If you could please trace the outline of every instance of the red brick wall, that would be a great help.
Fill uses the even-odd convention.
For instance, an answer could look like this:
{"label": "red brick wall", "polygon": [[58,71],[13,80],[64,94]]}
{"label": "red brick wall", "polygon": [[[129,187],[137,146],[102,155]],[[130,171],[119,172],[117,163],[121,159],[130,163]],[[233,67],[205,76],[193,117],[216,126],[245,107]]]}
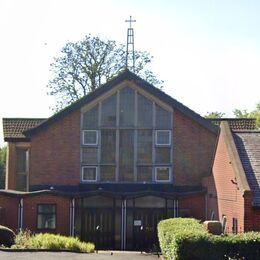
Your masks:
{"label": "red brick wall", "polygon": [[198,196],[183,198],[179,199],[178,203],[179,217],[191,217],[202,220],[205,220],[205,195],[196,195]]}
{"label": "red brick wall", "polygon": [[29,180],[31,185],[46,185],[50,184],[55,185],[74,185],[79,184],[80,180],[80,111],[78,110],[69,114],[62,119],[51,125],[46,129],[33,136],[31,140],[30,175]]}
{"label": "red brick wall", "polygon": [[201,181],[202,177],[210,175],[211,171],[212,162],[215,149],[216,140],[217,136],[194,121],[185,116],[181,113],[177,111],[174,111],[173,120],[173,163],[174,181],[176,185],[201,185]]}
{"label": "red brick wall", "polygon": [[[218,219],[221,220],[224,214],[227,218],[227,231],[232,233],[232,218],[237,218],[238,222],[238,231],[243,233],[244,229],[244,202],[243,193],[236,184],[235,172],[234,171],[228,154],[227,149],[224,138],[222,134],[220,134],[213,167],[213,173],[217,195],[218,211]],[[211,210],[209,204],[209,211]]]}
{"label": "red brick wall", "polygon": [[252,205],[252,195],[248,194],[250,195],[245,196],[245,231],[256,231],[260,232],[260,208],[253,208]]}
{"label": "red brick wall", "polygon": [[69,216],[70,208],[70,201],[68,198],[64,198],[59,196],[49,195],[39,195],[35,196],[29,197],[24,198],[24,202],[23,229],[28,229],[35,232],[44,232],[44,230],[37,230],[37,204],[56,204],[56,230],[46,230],[46,232],[53,233],[57,233],[63,235],[69,235],[70,229],[70,220]]}
{"label": "red brick wall", "polygon": [[6,226],[10,228],[14,231],[16,232],[18,227],[17,228],[18,212],[18,199],[13,197],[6,196],[0,195],[0,206],[2,209],[2,213],[0,217],[0,225],[2,225]]}

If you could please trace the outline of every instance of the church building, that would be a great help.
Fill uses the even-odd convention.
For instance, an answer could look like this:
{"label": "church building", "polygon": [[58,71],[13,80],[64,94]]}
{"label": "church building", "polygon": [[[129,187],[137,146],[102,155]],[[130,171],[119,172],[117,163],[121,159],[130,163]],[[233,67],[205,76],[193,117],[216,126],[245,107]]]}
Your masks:
{"label": "church building", "polygon": [[130,250],[151,249],[158,246],[156,226],[160,220],[172,217],[192,217],[203,220],[209,219],[207,186],[203,184],[203,180],[211,175],[219,128],[184,105],[128,70],[126,70],[116,77],[61,111],[49,118],[3,118],[4,138],[7,144],[6,190],[0,190],[0,224],[5,225],[15,230],[28,229],[34,232],[48,232],[76,236],[85,241],[93,241],[98,249],[111,249]]}

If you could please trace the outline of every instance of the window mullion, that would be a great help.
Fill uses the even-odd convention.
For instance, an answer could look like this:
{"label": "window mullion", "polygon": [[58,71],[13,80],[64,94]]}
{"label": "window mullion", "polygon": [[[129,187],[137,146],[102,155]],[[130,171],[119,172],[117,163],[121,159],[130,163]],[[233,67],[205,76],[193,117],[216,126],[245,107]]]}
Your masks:
{"label": "window mullion", "polygon": [[120,93],[121,92],[117,91],[117,97],[116,114],[116,145],[115,149],[116,149],[115,153],[116,169],[116,175],[115,178],[117,183],[119,180],[119,128],[120,106]]}
{"label": "window mullion", "polygon": [[137,91],[135,91],[135,95],[134,110],[134,124],[135,128],[134,133],[134,182],[137,182],[137,126],[138,110],[137,97],[138,99]]}
{"label": "window mullion", "polygon": [[154,182],[156,180],[155,175],[155,159],[156,161],[155,154],[155,133],[156,117],[156,111],[155,102],[153,102],[153,123],[152,140],[152,163],[153,167],[152,168],[152,181]]}

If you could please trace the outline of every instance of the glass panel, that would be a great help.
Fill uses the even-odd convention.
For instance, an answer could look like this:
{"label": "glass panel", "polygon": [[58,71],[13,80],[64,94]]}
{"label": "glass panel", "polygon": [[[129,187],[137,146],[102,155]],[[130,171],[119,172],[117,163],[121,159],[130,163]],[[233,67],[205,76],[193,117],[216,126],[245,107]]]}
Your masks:
{"label": "glass panel", "polygon": [[56,227],[56,205],[47,204],[45,205],[38,205],[37,225],[37,228],[40,229],[55,229]]}
{"label": "glass panel", "polygon": [[134,177],[134,171],[133,167],[134,157],[134,130],[121,130],[120,132],[119,157],[119,179],[122,181],[133,181]]}
{"label": "glass panel", "polygon": [[153,122],[153,106],[152,102],[143,96],[138,94],[138,127],[150,127],[151,129]]}
{"label": "glass panel", "polygon": [[26,191],[27,181],[27,175],[25,174],[16,174],[16,190],[21,191]]}
{"label": "glass panel", "polygon": [[98,148],[96,147],[86,147],[82,148],[82,163],[87,164],[97,164],[98,162]]}
{"label": "glass panel", "polygon": [[141,181],[145,182],[143,181],[151,182],[152,180],[152,167],[148,167],[140,166],[138,167],[137,180],[137,181]]}
{"label": "glass panel", "polygon": [[170,157],[170,153],[171,155],[170,150],[171,152],[170,148],[166,147],[156,147],[155,151],[156,155],[156,163],[169,163],[171,162]]}
{"label": "glass panel", "polygon": [[101,126],[116,126],[116,95],[113,95],[102,102],[101,122]]}
{"label": "glass panel", "polygon": [[115,163],[115,159],[116,141],[116,130],[101,130],[101,162],[104,163]]}
{"label": "glass panel", "polygon": [[55,229],[56,227],[56,220],[55,215],[51,214],[48,214],[44,215],[40,214],[39,216],[38,214],[37,223],[37,228],[40,229]]}
{"label": "glass panel", "polygon": [[137,147],[138,151],[137,156],[137,162],[140,163],[152,163],[152,130],[138,130]]}
{"label": "glass panel", "polygon": [[120,91],[120,126],[134,126],[134,114],[135,108],[134,110],[135,91],[130,88],[126,87]]}
{"label": "glass panel", "polygon": [[152,196],[147,196],[143,197],[137,198],[135,200],[135,207],[146,208],[164,208],[165,206],[165,199],[163,198]]}
{"label": "glass panel", "polygon": [[157,130],[156,133],[156,145],[170,145],[171,141],[171,134],[170,136],[171,132],[172,131],[164,130]]}
{"label": "glass panel", "polygon": [[157,167],[156,170],[156,180],[159,181],[168,181],[170,178],[170,171],[169,167]]}
{"label": "glass panel", "polygon": [[21,149],[17,148],[16,153],[16,158],[17,172],[26,172],[27,169],[26,164],[27,150],[23,149]]}
{"label": "glass panel", "polygon": [[114,166],[100,166],[100,181],[115,181],[115,171],[116,167]]}
{"label": "glass panel", "polygon": [[98,132],[94,130],[85,130],[83,133],[84,137],[83,135],[83,144],[88,145],[97,145],[98,143]]}
{"label": "glass panel", "polygon": [[95,181],[96,179],[96,167],[83,167],[83,174],[82,179],[84,180]]}
{"label": "glass panel", "polygon": [[82,128],[85,129],[97,129],[98,125],[98,105],[95,106],[95,107],[88,111],[83,114],[83,124]]}
{"label": "glass panel", "polygon": [[55,205],[51,205],[45,204],[47,205],[38,205],[38,212],[41,213],[55,213],[56,209]]}
{"label": "glass panel", "polygon": [[161,106],[156,105],[156,128],[163,129],[171,129],[171,113],[160,107]]}
{"label": "glass panel", "polygon": [[93,207],[98,208],[105,207],[109,208],[113,207],[113,199],[107,197],[99,196],[91,196],[93,197],[88,197],[83,199],[83,206],[84,208]]}

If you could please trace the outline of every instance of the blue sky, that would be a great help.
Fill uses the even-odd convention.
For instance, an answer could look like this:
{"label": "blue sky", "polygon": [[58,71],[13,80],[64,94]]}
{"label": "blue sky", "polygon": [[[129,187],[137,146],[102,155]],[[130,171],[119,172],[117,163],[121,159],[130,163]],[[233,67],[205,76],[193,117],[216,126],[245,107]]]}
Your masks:
{"label": "blue sky", "polygon": [[[225,112],[227,116],[232,116],[232,111],[236,108],[252,110],[260,99],[259,89],[260,81],[259,73],[260,65],[260,1],[246,0],[189,0],[160,0],[156,1],[136,0],[127,1],[121,0],[92,0],[0,0],[0,29],[1,34],[0,49],[0,84],[1,88],[0,105],[0,117],[47,117],[52,114],[51,107],[54,101],[52,97],[47,96],[47,90],[46,86],[50,77],[49,65],[57,55],[66,42],[80,40],[88,33],[107,39],[115,40],[120,43],[125,43],[127,26],[124,21],[131,15],[138,21],[134,24],[135,34],[135,49],[149,51],[154,57],[151,68],[164,82],[164,91],[203,116],[209,111],[218,111]],[[3,146],[2,127],[0,122],[0,146]]]}

